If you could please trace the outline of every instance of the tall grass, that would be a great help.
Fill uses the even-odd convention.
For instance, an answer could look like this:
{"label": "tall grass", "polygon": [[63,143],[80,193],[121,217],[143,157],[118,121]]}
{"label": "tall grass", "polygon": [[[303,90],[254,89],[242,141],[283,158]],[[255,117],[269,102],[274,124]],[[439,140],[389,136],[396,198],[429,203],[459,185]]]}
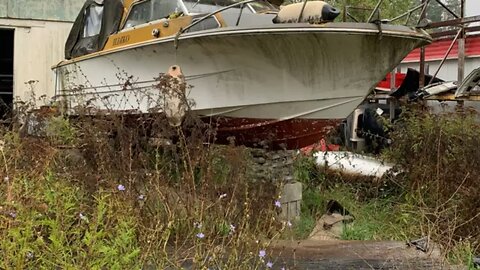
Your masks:
{"label": "tall grass", "polygon": [[383,153],[383,158],[395,163],[402,174],[395,176],[387,176],[382,179],[374,179],[366,177],[353,177],[317,168],[311,158],[305,157],[297,161],[296,177],[304,183],[303,215],[297,230],[297,236],[306,238],[315,225],[315,220],[325,213],[328,200],[336,200],[355,216],[355,220],[346,226],[340,238],[355,240],[405,240],[427,237],[441,246],[445,257],[456,263],[472,264],[472,256],[480,254],[480,191],[478,183],[480,176],[480,153],[478,149],[480,143],[478,115],[470,112],[451,114],[432,114],[426,111],[413,108],[406,109],[401,121],[396,123],[392,137],[393,145]]}
{"label": "tall grass", "polygon": [[[230,146],[217,146],[210,143],[214,130],[188,111],[181,127],[171,127],[161,113],[143,114],[123,114],[99,113],[95,115],[79,114],[74,117],[63,116],[52,110],[50,115],[42,115],[43,122],[33,121],[19,128],[1,130],[0,139],[0,227],[0,269],[179,269],[186,266],[195,269],[265,269],[270,261],[275,261],[269,252],[269,244],[280,235],[285,226],[277,217],[279,210],[274,203],[278,198],[278,187],[274,181],[257,182],[251,177],[249,152],[245,148]],[[35,136],[24,136],[27,131]]]}
{"label": "tall grass", "polygon": [[394,142],[393,147],[384,155],[403,167],[406,173],[401,185],[409,193],[404,197],[412,208],[409,214],[416,215],[421,222],[420,230],[442,244],[447,251],[455,249],[456,244],[463,245],[466,240],[474,253],[479,253],[480,243],[480,192],[478,180],[480,176],[480,152],[478,148],[480,144],[478,114],[469,111],[452,114],[431,114],[423,111],[413,110],[406,113],[399,129],[392,136]]}

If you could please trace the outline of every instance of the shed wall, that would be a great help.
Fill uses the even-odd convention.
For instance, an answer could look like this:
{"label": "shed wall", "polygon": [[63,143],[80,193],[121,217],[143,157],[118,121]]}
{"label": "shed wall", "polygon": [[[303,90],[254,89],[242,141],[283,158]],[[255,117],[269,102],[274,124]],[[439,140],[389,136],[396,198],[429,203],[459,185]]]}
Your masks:
{"label": "shed wall", "polygon": [[[45,94],[49,98],[54,95],[55,84],[54,75],[50,68],[64,58],[64,45],[72,24],[64,22],[6,19],[0,19],[0,28],[9,28],[15,30],[14,49],[14,85],[13,87],[14,97],[26,101],[30,99],[33,90],[37,98]],[[28,85],[27,82],[35,82]]]}
{"label": "shed wall", "polygon": [[81,0],[0,0],[0,17],[5,18],[28,19],[58,21],[64,21],[73,22],[82,6],[85,1]]}

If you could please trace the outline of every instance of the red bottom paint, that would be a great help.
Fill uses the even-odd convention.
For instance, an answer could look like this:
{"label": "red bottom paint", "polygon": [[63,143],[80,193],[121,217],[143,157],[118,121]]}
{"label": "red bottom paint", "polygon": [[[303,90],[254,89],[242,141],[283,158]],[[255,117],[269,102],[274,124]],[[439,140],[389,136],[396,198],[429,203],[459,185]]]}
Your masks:
{"label": "red bottom paint", "polygon": [[229,143],[233,141],[236,145],[244,145],[250,147],[267,147],[270,149],[299,149],[317,143],[324,138],[334,129],[338,127],[342,120],[338,119],[296,119],[286,120],[264,119],[240,118],[231,118],[219,117],[217,118],[203,118],[203,121],[217,127],[217,142],[222,143]]}

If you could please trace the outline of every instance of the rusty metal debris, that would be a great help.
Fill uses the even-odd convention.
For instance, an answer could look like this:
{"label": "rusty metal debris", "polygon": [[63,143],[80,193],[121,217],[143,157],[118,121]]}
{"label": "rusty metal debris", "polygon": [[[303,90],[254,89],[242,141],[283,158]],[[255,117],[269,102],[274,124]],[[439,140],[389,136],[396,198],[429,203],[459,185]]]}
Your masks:
{"label": "rusty metal debris", "polygon": [[342,234],[346,224],[354,220],[354,216],[349,213],[338,201],[330,200],[327,205],[326,213],[318,220],[316,225],[309,237],[309,239],[318,240],[331,240],[340,238]]}
{"label": "rusty metal debris", "polygon": [[414,247],[417,249],[422,251],[423,252],[427,252],[429,248],[429,244],[430,240],[428,236],[418,239],[409,241],[408,243],[407,241],[407,246]]}

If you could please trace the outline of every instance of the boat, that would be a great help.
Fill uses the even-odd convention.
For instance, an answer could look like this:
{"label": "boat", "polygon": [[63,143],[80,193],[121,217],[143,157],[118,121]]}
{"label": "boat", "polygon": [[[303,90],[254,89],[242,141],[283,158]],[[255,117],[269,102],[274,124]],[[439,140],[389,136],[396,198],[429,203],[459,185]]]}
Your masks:
{"label": "boat", "polygon": [[56,99],[61,100],[70,114],[76,114],[79,107],[93,108],[97,111],[149,113],[161,95],[155,87],[155,79],[174,65],[181,67],[186,82],[191,86],[186,93],[189,100],[193,100],[192,112],[216,127],[218,142],[225,142],[234,136],[235,143],[249,146],[294,149],[313,144],[323,138],[354,110],[375,87],[409,52],[432,41],[431,37],[423,30],[405,26],[373,23],[333,22],[339,11],[322,1],[311,1],[284,6],[280,9],[266,1],[208,0],[87,0],[75,22],[66,44],[66,59],[53,67],[56,78]]}

